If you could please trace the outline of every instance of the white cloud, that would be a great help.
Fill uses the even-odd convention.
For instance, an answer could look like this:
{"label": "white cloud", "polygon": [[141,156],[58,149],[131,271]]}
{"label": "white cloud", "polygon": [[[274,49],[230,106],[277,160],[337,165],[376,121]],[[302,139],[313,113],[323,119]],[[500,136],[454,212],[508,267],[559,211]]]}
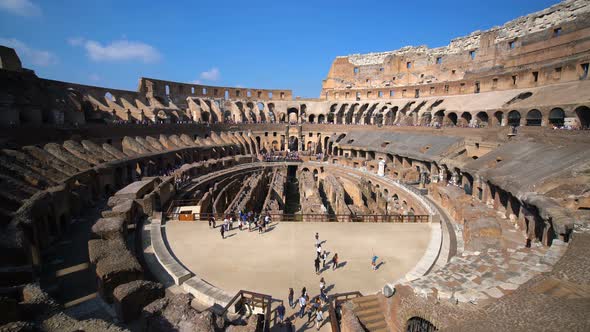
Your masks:
{"label": "white cloud", "polygon": [[205,71],[200,73],[200,78],[204,80],[213,81],[217,81],[220,79],[221,75],[219,69],[216,67],[214,67],[207,71]]}
{"label": "white cloud", "polygon": [[202,84],[201,80],[194,80],[190,82],[190,83],[199,85]]}
{"label": "white cloud", "polygon": [[99,42],[91,40],[87,40],[78,37],[68,38],[68,43],[73,46],[83,46],[86,51],[89,58],[94,61],[117,61],[138,60],[147,63],[157,62],[161,57],[160,53],[152,46],[141,42],[124,40],[116,40],[107,45],[104,45]]}
{"label": "white cloud", "polygon": [[28,0],[0,0],[0,10],[6,11],[16,15],[28,17],[39,16],[42,14],[40,7]]}
{"label": "white cloud", "polygon": [[30,47],[25,43],[21,41],[14,38],[0,38],[0,44],[10,47],[15,49],[18,55],[23,59],[25,63],[29,63],[33,65],[42,66],[47,66],[55,64],[58,62],[57,56],[50,52],[44,50],[40,50]]}
{"label": "white cloud", "polygon": [[90,81],[97,82],[101,80],[101,77],[97,74],[94,73],[89,76]]}

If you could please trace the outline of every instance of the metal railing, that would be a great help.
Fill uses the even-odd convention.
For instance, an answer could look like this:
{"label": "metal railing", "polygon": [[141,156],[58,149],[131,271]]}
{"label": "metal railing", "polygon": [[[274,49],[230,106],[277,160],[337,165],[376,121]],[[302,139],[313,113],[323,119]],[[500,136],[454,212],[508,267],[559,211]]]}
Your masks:
{"label": "metal railing", "polygon": [[235,306],[235,312],[239,314],[246,310],[248,305],[252,315],[254,313],[254,308],[260,308],[264,316],[264,322],[261,331],[266,332],[270,331],[271,313],[272,296],[268,295],[244,290],[240,290],[228,303],[221,312],[221,316],[225,315],[232,306]]}
{"label": "metal railing", "polygon": [[[429,222],[429,215],[387,215],[371,214],[367,215],[341,214],[334,215],[326,214],[277,214],[269,213],[272,222],[363,222],[386,223],[424,223]],[[191,219],[194,221],[208,221],[211,217],[215,218],[217,225],[224,220],[228,215],[223,213],[191,213]],[[182,213],[178,212],[172,212],[174,207],[183,206],[173,203],[166,213],[167,220],[177,220]],[[229,216],[233,217],[234,221],[238,221],[238,214],[230,214]],[[259,220],[261,220],[268,214],[261,214]]]}
{"label": "metal railing", "polygon": [[361,297],[364,295],[358,291],[353,291],[355,292],[351,292],[335,294],[330,297],[329,308],[329,312],[331,328],[332,332],[340,332],[340,321],[341,317],[338,316],[338,311],[342,303],[343,303],[354,298]]}

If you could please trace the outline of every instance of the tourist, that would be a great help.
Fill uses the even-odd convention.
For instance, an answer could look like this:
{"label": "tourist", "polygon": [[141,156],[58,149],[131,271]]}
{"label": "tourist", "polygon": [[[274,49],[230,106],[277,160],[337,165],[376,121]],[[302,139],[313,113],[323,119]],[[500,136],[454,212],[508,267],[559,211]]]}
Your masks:
{"label": "tourist", "polygon": [[373,254],[372,261],[371,259],[372,269],[375,270],[377,269],[377,265],[376,263],[378,258],[379,257]]}
{"label": "tourist", "polygon": [[215,228],[215,220],[214,216],[211,216],[209,219],[209,227],[211,228]]}
{"label": "tourist", "polygon": [[333,271],[334,269],[335,271],[338,266],[338,255],[339,254],[335,253],[332,259],[333,269]]}
{"label": "tourist", "polygon": [[307,294],[306,287],[303,287],[301,292],[301,296],[305,296],[306,298]]}
{"label": "tourist", "polygon": [[288,299],[290,308],[293,309],[295,307],[294,296],[294,292],[293,288],[289,288],[289,292]]}
{"label": "tourist", "polygon": [[281,302],[277,308],[277,312],[279,320],[279,323],[282,324],[283,322],[284,317],[285,313],[285,308],[282,302]]}
{"label": "tourist", "polygon": [[326,260],[328,255],[326,251],[324,250],[321,256],[322,262],[322,268],[325,268],[326,266]]}
{"label": "tourist", "polygon": [[320,292],[323,292],[325,289],[325,279],[322,277],[320,280]]}
{"label": "tourist", "polygon": [[320,244],[318,244],[316,249],[317,257],[319,258],[321,256],[322,248]]}
{"label": "tourist", "polygon": [[224,238],[225,231],[225,227],[221,226],[223,227],[220,227],[220,232],[223,240],[225,237]]}
{"label": "tourist", "polygon": [[320,261],[319,257],[316,257],[315,261],[314,262],[315,270],[316,274],[319,274],[320,270]]}
{"label": "tourist", "polygon": [[226,228],[227,231],[228,229],[228,222],[229,224],[228,216],[226,215],[223,221],[223,223],[222,228]]}
{"label": "tourist", "polygon": [[308,305],[308,323],[312,320],[316,311],[319,310],[319,305],[316,298],[315,300],[310,301]]}
{"label": "tourist", "polygon": [[316,243],[316,247],[320,246],[319,234],[317,231],[315,234]]}
{"label": "tourist", "polygon": [[323,315],[322,310],[318,308],[318,310],[316,312],[316,327],[317,331],[319,331],[323,320]]}
{"label": "tourist", "polygon": [[300,310],[299,313],[300,318],[303,318],[305,313],[306,302],[306,298],[302,295],[299,299]]}
{"label": "tourist", "polygon": [[320,293],[319,298],[325,303],[329,302],[328,301],[328,298],[324,290],[320,290]]}

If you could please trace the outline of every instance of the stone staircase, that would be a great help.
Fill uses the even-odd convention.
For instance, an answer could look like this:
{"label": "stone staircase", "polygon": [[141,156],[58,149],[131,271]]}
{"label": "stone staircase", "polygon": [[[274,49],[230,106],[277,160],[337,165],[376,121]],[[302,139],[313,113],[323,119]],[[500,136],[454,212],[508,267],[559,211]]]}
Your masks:
{"label": "stone staircase", "polygon": [[381,306],[379,297],[383,295],[376,294],[367,296],[358,297],[350,300],[354,306],[354,312],[365,329],[370,332],[385,332],[389,331]]}

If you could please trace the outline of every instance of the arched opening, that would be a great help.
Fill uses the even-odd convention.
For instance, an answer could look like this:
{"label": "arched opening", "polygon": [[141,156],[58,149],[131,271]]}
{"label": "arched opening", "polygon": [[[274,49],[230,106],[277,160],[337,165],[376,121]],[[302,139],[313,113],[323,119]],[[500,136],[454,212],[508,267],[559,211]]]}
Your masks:
{"label": "arched opening", "polygon": [[520,126],[520,124],[521,116],[519,112],[515,110],[513,110],[508,113],[508,125],[511,126]]}
{"label": "arched opening", "polygon": [[487,127],[489,119],[488,114],[485,112],[480,112],[478,113],[477,113],[476,117],[478,121],[478,125],[480,125],[486,127]]}
{"label": "arched opening", "polygon": [[549,123],[555,126],[556,126],[560,127],[564,125],[565,114],[564,111],[560,108],[555,108],[550,111],[549,118]]}
{"label": "arched opening", "polygon": [[325,122],[325,115],[321,114],[318,117],[318,123],[322,124],[323,123]]}
{"label": "arched opening", "polygon": [[297,137],[295,136],[290,136],[289,139],[288,145],[289,151],[298,151],[299,149],[298,145],[299,141]]}
{"label": "arched opening", "polygon": [[275,121],[276,123],[276,117],[274,111],[275,106],[274,103],[269,103],[268,105],[267,103],[269,115],[269,120],[274,123]]}
{"label": "arched opening", "polygon": [[433,121],[438,124],[441,125],[443,123],[444,115],[444,110],[439,110],[434,114]]}
{"label": "arched opening", "polygon": [[470,124],[472,117],[472,115],[468,112],[463,112],[461,116],[462,121],[461,121],[463,126],[464,124],[465,126]]}
{"label": "arched opening", "polygon": [[585,106],[581,106],[575,109],[575,111],[580,123],[580,125],[582,129],[586,129],[590,128],[590,108]]}
{"label": "arched opening", "polygon": [[407,332],[433,332],[439,330],[432,323],[427,320],[420,317],[413,317],[408,320],[407,324],[406,329]]}
{"label": "arched opening", "polygon": [[329,113],[327,117],[327,123],[334,123],[334,115],[333,113]]}
{"label": "arched opening", "polygon": [[209,112],[202,112],[201,114],[201,118],[202,122],[206,122],[205,123],[209,122],[210,116]]}
{"label": "arched opening", "polygon": [[500,126],[502,125],[503,117],[503,113],[502,111],[498,111],[494,113],[494,117],[496,122],[496,126]]}
{"label": "arched opening", "polygon": [[308,118],[308,122],[310,123],[314,123],[315,121],[315,116],[314,114],[310,114]]}
{"label": "arched opening", "polygon": [[458,118],[456,113],[450,112],[447,117],[450,124],[453,125],[457,125]]}
{"label": "arched opening", "polygon": [[393,125],[395,121],[398,109],[398,107],[396,106],[392,108],[390,108],[387,112],[386,110],[385,121],[385,125]]}
{"label": "arched opening", "polygon": [[542,115],[540,111],[535,109],[528,111],[526,118],[526,126],[541,126],[542,122]]}

